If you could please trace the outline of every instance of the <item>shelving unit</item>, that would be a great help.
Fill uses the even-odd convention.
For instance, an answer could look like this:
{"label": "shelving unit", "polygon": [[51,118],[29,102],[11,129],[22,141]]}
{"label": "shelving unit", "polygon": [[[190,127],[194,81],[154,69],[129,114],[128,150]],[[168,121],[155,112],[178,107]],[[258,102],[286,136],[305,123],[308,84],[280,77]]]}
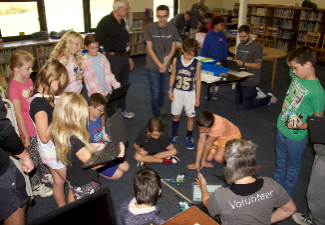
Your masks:
{"label": "shelving unit", "polygon": [[[317,11],[313,11],[313,9],[301,7],[285,6],[281,5],[259,4],[247,4],[247,17],[246,24],[256,25],[269,26],[279,28],[279,32],[277,41],[276,48],[289,52],[294,50],[298,46],[304,44],[306,36],[307,31],[323,33],[322,34],[321,40],[325,33],[325,9],[317,9]],[[239,8],[239,3],[236,3],[234,7]]]}

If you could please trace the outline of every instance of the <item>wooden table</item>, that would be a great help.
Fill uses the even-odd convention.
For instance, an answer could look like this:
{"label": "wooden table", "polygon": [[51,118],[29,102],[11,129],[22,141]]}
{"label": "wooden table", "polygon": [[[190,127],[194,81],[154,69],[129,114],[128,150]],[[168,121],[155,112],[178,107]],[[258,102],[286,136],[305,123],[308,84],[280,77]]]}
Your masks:
{"label": "wooden table", "polygon": [[[263,60],[268,61],[272,61],[273,63],[272,80],[271,85],[271,89],[273,89],[275,76],[276,69],[277,63],[277,59],[280,58],[284,57],[288,54],[286,52],[279,49],[272,48],[268,47],[264,47],[262,51],[268,54],[265,56],[263,56]],[[234,47],[230,47],[229,50],[230,53],[234,54],[236,53],[235,50],[236,46],[232,46]]]}

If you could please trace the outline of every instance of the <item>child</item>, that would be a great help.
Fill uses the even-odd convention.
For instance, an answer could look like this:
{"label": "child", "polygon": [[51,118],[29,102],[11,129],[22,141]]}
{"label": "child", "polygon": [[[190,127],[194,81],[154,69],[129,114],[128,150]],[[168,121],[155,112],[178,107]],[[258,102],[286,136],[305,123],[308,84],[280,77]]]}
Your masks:
{"label": "child", "polygon": [[[92,153],[96,152],[100,146],[105,146],[101,143],[89,143],[90,137],[86,127],[88,120],[88,116],[89,116],[87,103],[81,94],[79,94],[72,92],[65,92],[60,97],[53,112],[53,123],[52,134],[56,145],[58,158],[67,166],[66,177],[71,191],[72,189],[74,200],[82,198],[91,194],[100,189],[99,179],[97,169],[104,165],[95,166],[90,169],[82,169],[83,164],[90,158]],[[125,149],[123,144],[120,145],[121,151],[119,157],[123,157]]]}
{"label": "child", "polygon": [[82,74],[83,62],[81,50],[80,51],[83,41],[82,36],[78,33],[72,30],[63,35],[59,42],[56,45],[51,54],[50,60],[56,59],[62,63],[66,68],[68,72],[69,76],[69,82],[67,86],[64,90],[64,92],[73,92],[80,93],[82,89],[82,78],[83,78]]}
{"label": "child", "polygon": [[154,206],[162,190],[161,181],[159,174],[151,168],[146,168],[137,172],[135,176],[134,176],[132,188],[135,196],[128,199],[123,202],[117,216],[119,225],[127,225],[131,224],[134,225],[141,225],[147,222],[152,220],[156,223],[161,224],[165,222],[165,220],[158,216],[159,211],[158,207]]}
{"label": "child", "polygon": [[148,122],[147,127],[141,129],[135,142],[134,147],[136,151],[134,157],[137,162],[138,160],[137,167],[140,167],[144,165],[148,165],[151,163],[162,163],[165,165],[171,163],[179,163],[180,160],[176,157],[177,151],[175,147],[171,143],[166,149],[166,151],[155,153],[157,154],[148,155],[148,153],[143,147],[145,142],[152,138],[158,139],[161,135],[168,135],[164,130],[164,126],[163,121],[159,118],[151,118]]}
{"label": "child", "polygon": [[199,47],[202,48],[204,41],[206,35],[208,31],[206,27],[207,26],[200,26],[198,29],[197,33],[195,35],[195,40],[199,43]]}
{"label": "child", "polygon": [[208,30],[209,31],[214,29],[211,24],[211,22],[212,14],[209,12],[208,12],[204,14],[204,19],[207,24],[206,27]]}
{"label": "child", "polygon": [[[33,87],[33,82],[29,77],[32,72],[33,60],[33,56],[29,52],[18,50],[10,56],[10,62],[7,67],[5,75],[8,86],[8,93],[9,99],[13,104],[21,138],[35,165],[36,169],[33,173],[29,173],[34,195],[39,195],[43,197],[51,196],[53,193],[53,189],[46,187],[42,182],[49,182],[53,183],[53,180],[49,170],[41,160],[37,144],[36,131],[32,121],[29,115],[29,100],[30,92]],[[42,173],[42,179],[40,179],[40,175],[37,169],[38,164],[39,165]]]}
{"label": "child", "polygon": [[[224,151],[226,142],[234,138],[241,138],[241,134],[239,130],[236,126],[226,119],[210,112],[203,110],[198,116],[196,123],[198,127],[199,131],[199,138],[197,146],[196,163],[188,165],[188,169],[197,169],[198,173],[203,167],[213,167],[213,164],[207,163],[213,160],[219,163],[224,163]],[[199,165],[201,160],[201,166]],[[205,137],[208,136],[208,138]]]}
{"label": "child", "polygon": [[[290,53],[287,59],[288,64],[291,68],[290,74],[292,80],[283,103],[282,109],[277,122],[276,149],[276,168],[274,172],[274,179],[292,196],[294,187],[299,177],[301,162],[301,158],[308,141],[308,127],[307,116],[313,116],[324,117],[324,103],[325,101],[324,90],[315,74],[316,56],[312,49],[306,46],[303,46]],[[289,115],[297,115],[298,122],[295,126],[290,119],[288,120]],[[303,115],[301,120],[298,115]]]}
{"label": "child", "polygon": [[[105,113],[105,107],[107,104],[107,100],[101,93],[95,93],[90,96],[88,100],[89,112],[89,118],[88,131],[90,135],[91,139],[91,143],[101,143],[110,142],[109,138],[107,134],[103,125],[101,116]],[[98,169],[101,176],[108,179],[117,180],[121,178],[129,169],[129,164],[122,158],[118,158],[108,163],[104,166]]]}
{"label": "child", "polygon": [[[37,139],[40,156],[43,163],[49,167],[53,178],[53,194],[59,208],[66,205],[64,193],[64,186],[66,174],[66,168],[59,160],[57,162],[55,146],[52,140],[51,127],[52,129],[52,118],[54,107],[54,101],[57,95],[61,93],[69,82],[69,77],[66,69],[63,64],[56,60],[48,60],[41,69],[38,74],[35,85],[31,94],[29,114],[36,127],[37,135]],[[68,198],[68,202],[71,202],[72,198],[71,193]]]}
{"label": "child", "polygon": [[[211,58],[219,60],[222,58],[227,59],[228,48],[227,47],[227,40],[226,36],[223,32],[224,26],[225,21],[223,17],[219,16],[214,16],[211,20],[211,25],[213,28],[213,30],[209,31],[206,36],[201,50],[201,54],[202,56]],[[211,95],[213,100],[217,100],[218,96],[218,91],[219,87],[220,86],[216,85],[214,91]],[[206,92],[208,93],[211,91],[209,90]],[[207,95],[206,93],[206,97],[207,99]]]}
{"label": "child", "polygon": [[[112,74],[109,62],[105,56],[98,52],[99,46],[99,41],[97,37],[93,34],[88,34],[85,38],[84,43],[85,47],[88,51],[88,53],[84,55],[83,59],[84,61],[84,80],[88,94],[88,96],[92,96],[90,95],[97,92],[105,96],[112,92],[112,85],[115,89],[121,87],[120,83],[116,81],[114,74]],[[116,107],[110,104],[106,108],[109,110],[108,115],[113,115],[116,111]],[[102,119],[103,123],[105,120],[105,114],[103,114]]]}
{"label": "child", "polygon": [[171,113],[173,116],[172,129],[171,144],[174,144],[177,139],[178,135],[179,120],[181,116],[183,108],[184,107],[186,113],[187,123],[187,135],[186,139],[187,145],[186,144],[187,149],[194,149],[193,132],[193,128],[195,113],[195,107],[199,107],[200,101],[201,79],[200,80],[201,68],[201,64],[198,60],[194,58],[197,47],[197,42],[192,38],[188,38],[183,41],[182,47],[182,51],[184,54],[178,57],[173,60],[173,67],[171,76],[170,76],[168,96],[172,102]]}

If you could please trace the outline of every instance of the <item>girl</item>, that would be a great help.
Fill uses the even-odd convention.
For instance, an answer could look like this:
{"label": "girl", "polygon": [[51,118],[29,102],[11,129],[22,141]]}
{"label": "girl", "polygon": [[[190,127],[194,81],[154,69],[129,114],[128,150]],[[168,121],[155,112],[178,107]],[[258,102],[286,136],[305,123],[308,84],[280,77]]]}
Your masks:
{"label": "girl", "polygon": [[202,48],[205,37],[208,31],[206,27],[204,26],[200,26],[198,29],[197,33],[195,35],[195,39],[199,44],[200,48]]}
{"label": "girl", "polygon": [[211,22],[212,14],[209,12],[207,12],[206,14],[205,12],[204,19],[207,25],[206,24],[206,28],[209,30],[207,31],[213,30],[213,28],[211,24]]}
{"label": "girl", "polygon": [[13,104],[21,138],[36,167],[39,165],[43,176],[41,180],[37,168],[34,173],[29,173],[30,178],[34,195],[39,195],[42,197],[52,196],[53,190],[45,186],[41,181],[54,183],[52,177],[48,168],[41,160],[38,150],[36,134],[36,131],[32,121],[29,115],[29,100],[30,92],[33,87],[33,82],[29,77],[32,72],[33,60],[33,56],[29,52],[18,50],[10,56],[10,62],[6,69],[5,75],[8,86],[8,95],[9,99]]}
{"label": "girl", "polygon": [[82,36],[78,33],[74,31],[70,31],[65,33],[57,44],[53,50],[51,54],[50,60],[56,59],[62,63],[66,68],[68,72],[69,76],[69,82],[67,86],[63,92],[69,92],[67,91],[73,92],[80,93],[82,89],[82,78],[83,78],[82,74],[83,62],[81,50],[81,46],[83,42]]}
{"label": "girl", "polygon": [[166,151],[155,153],[157,154],[148,155],[148,152],[143,149],[144,143],[152,138],[158,139],[161,135],[168,135],[164,130],[164,125],[162,120],[158,118],[151,118],[148,122],[147,127],[141,129],[135,142],[134,147],[136,151],[134,157],[137,162],[138,160],[137,167],[138,167],[152,163],[163,163],[163,165],[171,163],[178,163],[181,161],[175,156],[177,152],[176,148],[171,143],[166,149]]}
{"label": "girl", "polygon": [[[38,144],[40,156],[44,164],[46,164],[50,169],[53,179],[53,194],[59,208],[66,205],[64,191],[64,186],[66,174],[66,168],[56,157],[56,152],[51,133],[52,123],[52,115],[53,115],[55,95],[59,95],[65,88],[69,81],[68,73],[63,64],[56,60],[48,60],[41,69],[37,76],[36,83],[32,92],[30,100],[30,109],[29,114],[36,127]],[[72,192],[68,198],[68,202],[73,201],[72,196]]]}
{"label": "girl", "polygon": [[[91,194],[100,189],[99,179],[97,169],[104,165],[97,166],[90,169],[82,169],[83,164],[90,158],[92,153],[96,152],[98,147],[103,146],[103,143],[89,143],[90,137],[86,127],[89,115],[87,102],[85,100],[82,95],[71,92],[65,92],[59,99],[54,110],[53,119],[53,126],[52,133],[57,149],[57,155],[67,167],[67,178],[70,189],[73,193],[74,199],[76,200]],[[124,157],[125,149],[124,145],[121,142],[120,146],[121,150],[119,157]]]}

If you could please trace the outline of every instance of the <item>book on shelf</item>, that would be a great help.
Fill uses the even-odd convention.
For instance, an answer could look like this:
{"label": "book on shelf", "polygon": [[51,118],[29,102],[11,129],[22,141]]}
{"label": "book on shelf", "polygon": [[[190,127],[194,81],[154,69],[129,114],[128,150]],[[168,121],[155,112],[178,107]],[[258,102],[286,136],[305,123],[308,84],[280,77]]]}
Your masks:
{"label": "book on shelf", "polygon": [[133,46],[134,54],[138,55],[136,54],[146,54],[146,46],[143,44],[137,44],[139,45],[135,45]]}
{"label": "book on shelf", "polygon": [[284,29],[294,29],[294,22],[293,20],[283,19],[274,19],[274,27]]}
{"label": "book on shelf", "polygon": [[136,44],[139,44],[144,43],[144,34],[135,34],[134,37],[134,42],[132,43]]}
{"label": "book on shelf", "polygon": [[133,20],[133,30],[144,30],[145,24],[143,20]]}
{"label": "book on shelf", "polygon": [[321,22],[322,20],[322,16],[323,16],[322,12],[317,12],[305,10],[302,10],[300,20],[313,21]]}
{"label": "book on shelf", "polygon": [[307,33],[305,32],[299,32],[299,33],[297,37],[297,41],[305,42],[306,40]]}
{"label": "book on shelf", "polygon": [[153,16],[153,14],[152,9],[148,8],[145,8],[145,17],[148,18],[152,18]]}
{"label": "book on shelf", "polygon": [[267,24],[268,20],[267,18],[263,17],[251,16],[250,23],[253,25],[258,25],[265,26]]}
{"label": "book on shelf", "polygon": [[12,49],[4,49],[0,50],[0,64],[9,64],[10,59],[11,55],[17,50],[14,48],[10,48]]}
{"label": "book on shelf", "polygon": [[282,39],[291,40],[296,33],[296,32],[291,31],[287,30],[279,30],[278,37],[280,39]]}
{"label": "book on shelf", "polygon": [[311,22],[308,22],[300,21],[299,27],[299,31],[303,31],[312,32],[318,33],[319,32],[320,24],[317,22],[316,24]]}
{"label": "book on shelf", "polygon": [[262,16],[270,16],[270,12],[271,10],[267,7],[264,8],[252,7],[251,11],[251,15]]}
{"label": "book on shelf", "polygon": [[274,46],[278,49],[285,51],[289,51],[290,46],[290,42],[285,42],[281,40],[277,40],[276,42],[276,46]]}
{"label": "book on shelf", "polygon": [[275,11],[275,17],[278,18],[282,18],[293,19],[295,15],[296,10],[292,9],[286,9],[280,8],[276,8]]}
{"label": "book on shelf", "polygon": [[50,44],[52,45],[39,45],[37,46],[38,54],[40,58],[43,57],[48,57],[46,58],[50,57],[50,55],[54,48],[54,44]]}
{"label": "book on shelf", "polygon": [[[226,8],[214,8],[213,12],[214,14],[217,10],[220,11],[221,15],[228,15],[229,14],[229,10]],[[211,7],[210,11],[211,13],[212,9]]]}

